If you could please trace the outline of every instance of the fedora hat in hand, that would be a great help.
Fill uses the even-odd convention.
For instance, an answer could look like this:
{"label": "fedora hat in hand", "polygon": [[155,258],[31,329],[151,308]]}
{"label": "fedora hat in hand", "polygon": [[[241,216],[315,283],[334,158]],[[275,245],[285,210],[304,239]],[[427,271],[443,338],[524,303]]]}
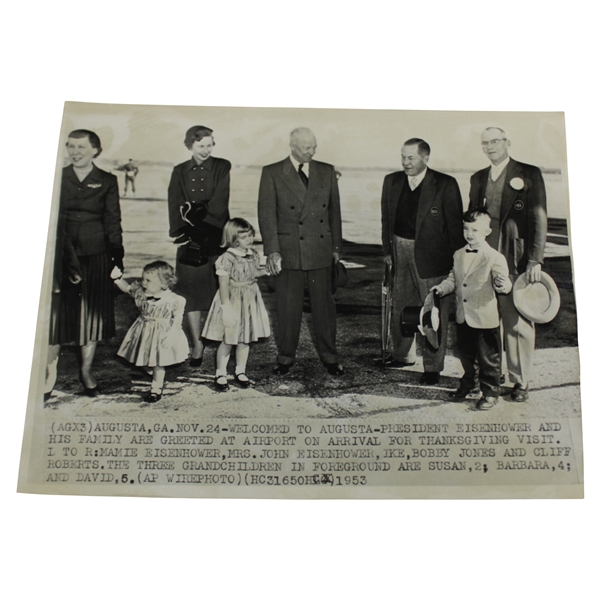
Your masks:
{"label": "fedora hat in hand", "polygon": [[514,304],[519,313],[525,318],[535,323],[541,324],[549,322],[556,317],[560,307],[560,297],[558,289],[553,279],[546,273],[541,271],[541,281],[532,284],[528,284],[525,272],[519,276],[515,282],[513,288],[513,298]]}

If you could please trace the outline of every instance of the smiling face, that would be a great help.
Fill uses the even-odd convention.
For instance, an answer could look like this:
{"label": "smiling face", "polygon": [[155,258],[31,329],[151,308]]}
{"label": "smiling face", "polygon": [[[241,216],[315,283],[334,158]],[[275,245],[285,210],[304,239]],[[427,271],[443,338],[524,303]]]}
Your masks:
{"label": "smiling face", "polygon": [[98,150],[92,146],[87,136],[79,138],[68,138],[67,145],[67,150],[71,161],[74,167],[81,168],[89,167],[92,160],[96,155]]}
{"label": "smiling face", "polygon": [[236,247],[245,250],[251,248],[254,242],[254,235],[252,231],[248,231],[243,233],[239,233],[236,240]]}
{"label": "smiling face", "polygon": [[151,272],[143,272],[141,286],[147,296],[155,296],[161,293],[165,289],[157,271]]}
{"label": "smiling face", "polygon": [[508,149],[510,146],[510,141],[506,138],[506,134],[501,130],[494,128],[483,130],[481,137],[482,150],[494,165],[500,164],[502,162],[508,157]]}
{"label": "smiling face", "polygon": [[307,163],[311,161],[315,153],[316,153],[317,143],[315,136],[308,130],[293,135],[290,141],[291,155],[300,163]]}
{"label": "smiling face", "polygon": [[473,248],[478,248],[484,242],[486,238],[491,232],[489,218],[481,216],[473,222],[463,222],[463,234],[468,244]]}
{"label": "smiling face", "polygon": [[204,137],[201,139],[193,142],[191,148],[192,154],[198,163],[205,161],[211,154],[214,146],[214,141],[212,137]]}
{"label": "smiling face", "polygon": [[404,171],[408,176],[413,177],[418,175],[424,171],[427,166],[429,155],[421,156],[418,151],[418,144],[414,145],[403,145],[401,152],[401,160]]}

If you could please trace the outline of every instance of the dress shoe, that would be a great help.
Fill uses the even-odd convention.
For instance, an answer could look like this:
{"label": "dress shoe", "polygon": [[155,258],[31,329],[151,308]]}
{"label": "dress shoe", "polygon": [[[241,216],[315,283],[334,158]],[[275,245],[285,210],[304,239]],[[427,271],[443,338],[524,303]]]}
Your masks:
{"label": "dress shoe", "polygon": [[235,375],[235,379],[238,384],[243,388],[248,388],[251,384],[250,380],[248,378],[245,373],[240,373]]}
{"label": "dress shoe", "polygon": [[84,384],[84,393],[86,396],[94,398],[95,397],[99,394],[99,387],[97,384],[95,387],[91,388],[87,387]]}
{"label": "dress shoe", "polygon": [[338,363],[335,363],[331,364],[326,364],[325,366],[329,374],[335,376],[341,376],[345,373],[344,369],[342,365]]}
{"label": "dress shoe", "polygon": [[451,396],[447,401],[452,402],[460,402],[466,400],[477,400],[481,399],[482,395],[481,391],[478,385],[474,386],[464,385],[462,381],[459,387]]}
{"label": "dress shoe", "polygon": [[403,360],[398,360],[392,356],[386,356],[385,360],[381,360],[379,357],[375,362],[375,364],[386,369],[403,369],[407,367],[411,367],[416,363],[412,362],[407,362]]}
{"label": "dress shoe", "polygon": [[198,357],[200,358],[190,358],[189,365],[193,368],[200,368],[202,365],[203,361],[203,357]]}
{"label": "dress shoe", "polygon": [[144,402],[149,403],[155,403],[161,400],[162,394],[160,393],[154,392],[150,392],[143,397]]}
{"label": "dress shoe", "polygon": [[485,396],[479,400],[476,405],[476,410],[488,410],[492,408],[497,404],[498,398],[494,397]]}
{"label": "dress shoe", "polygon": [[273,374],[278,375],[286,375],[290,371],[291,365],[292,364],[285,364],[279,363],[274,367],[273,372]]}
{"label": "dress shoe", "polygon": [[216,376],[214,382],[216,387],[218,391],[227,391],[229,388],[227,377],[223,376]]}
{"label": "dress shoe", "polygon": [[528,387],[518,383],[515,384],[511,393],[511,397],[514,402],[525,402],[529,398]]}
{"label": "dress shoe", "polygon": [[420,379],[420,383],[424,385],[435,385],[439,383],[440,377],[440,372],[424,372]]}

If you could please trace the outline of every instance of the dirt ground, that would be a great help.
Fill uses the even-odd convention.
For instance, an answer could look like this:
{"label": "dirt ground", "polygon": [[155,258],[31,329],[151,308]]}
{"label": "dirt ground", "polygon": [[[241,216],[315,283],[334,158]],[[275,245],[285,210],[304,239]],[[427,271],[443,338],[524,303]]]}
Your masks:
{"label": "dirt ground", "polygon": [[[162,400],[153,406],[142,401],[142,394],[149,389],[150,377],[116,356],[116,351],[126,331],[138,314],[131,298],[120,293],[115,298],[117,336],[99,345],[94,369],[102,392],[94,399],[84,396],[78,377],[78,347],[62,347],[57,386],[46,406],[58,416],[117,416],[125,414],[152,414],[175,413],[180,416],[227,417],[332,418],[420,413],[418,418],[467,417],[475,412],[473,400],[458,404],[445,402],[461,375],[460,363],[454,355],[454,324],[450,328],[449,351],[440,383],[436,386],[420,386],[419,381],[422,368],[420,364],[402,371],[384,371],[374,363],[381,353],[380,330],[380,307],[382,270],[381,249],[376,245],[346,244],[343,258],[349,265],[349,284],[336,293],[338,316],[338,349],[346,372],[343,377],[331,377],[319,362],[311,338],[312,325],[309,302],[305,303],[304,321],[295,365],[286,377],[273,376],[272,369],[276,360],[275,337],[255,344],[251,349],[247,372],[254,383],[251,389],[239,389],[232,380],[229,392],[216,392],[213,383],[216,344],[208,345],[203,366],[194,370],[186,363],[167,369],[167,382]],[[491,413],[500,416],[523,416],[566,417],[580,415],[577,328],[570,259],[565,256],[547,259],[544,268],[555,280],[561,295],[561,309],[555,321],[537,328],[535,364],[536,376],[531,385],[530,401],[521,404],[511,403],[506,394]],[[266,278],[259,283],[275,330],[277,318],[273,291]]]}

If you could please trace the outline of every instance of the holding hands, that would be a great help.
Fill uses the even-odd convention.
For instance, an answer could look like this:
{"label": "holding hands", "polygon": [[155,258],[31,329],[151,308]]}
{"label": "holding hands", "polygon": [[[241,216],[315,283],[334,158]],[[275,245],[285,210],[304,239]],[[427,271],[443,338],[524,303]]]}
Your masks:
{"label": "holding hands", "polygon": [[268,255],[267,259],[266,268],[268,274],[274,276],[278,276],[282,269],[282,260],[280,252],[275,252]]}
{"label": "holding hands", "polygon": [[506,294],[511,291],[512,284],[508,276],[503,274],[495,275],[493,282],[495,290],[500,293]]}

